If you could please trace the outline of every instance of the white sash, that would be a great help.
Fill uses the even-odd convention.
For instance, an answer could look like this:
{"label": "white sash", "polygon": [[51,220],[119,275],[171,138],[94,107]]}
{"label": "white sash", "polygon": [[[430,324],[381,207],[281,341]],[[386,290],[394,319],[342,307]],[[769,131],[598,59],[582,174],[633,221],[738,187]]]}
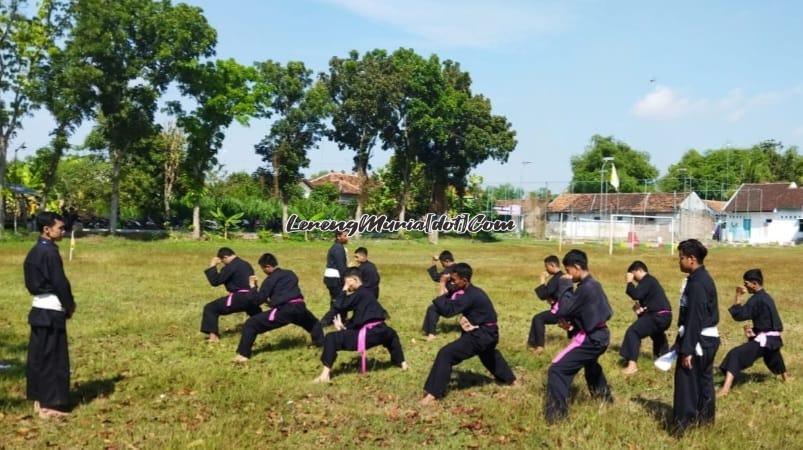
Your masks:
{"label": "white sash", "polygon": [[326,268],[324,273],[324,277],[329,278],[340,278],[340,274],[338,270],[333,268]]}
{"label": "white sash", "polygon": [[32,307],[42,309],[64,312],[62,305],[57,296],[53,294],[42,294],[33,296]]}

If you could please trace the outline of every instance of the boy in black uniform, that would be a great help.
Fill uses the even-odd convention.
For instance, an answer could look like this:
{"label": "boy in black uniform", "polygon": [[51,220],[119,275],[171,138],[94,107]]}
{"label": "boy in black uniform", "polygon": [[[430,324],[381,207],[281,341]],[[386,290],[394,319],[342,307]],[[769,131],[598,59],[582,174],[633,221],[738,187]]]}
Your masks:
{"label": "boy in black uniform", "polygon": [[[320,383],[329,383],[331,375],[331,370],[339,350],[355,350],[361,354],[361,374],[367,370],[366,359],[366,353],[367,349],[380,345],[384,346],[389,352],[393,363],[399,366],[404,370],[408,369],[399,337],[394,329],[384,324],[387,314],[382,306],[376,299],[371,291],[363,286],[359,268],[349,268],[345,275],[345,283],[340,295],[336,298],[333,307],[334,324],[338,331],[326,334],[321,359],[323,366],[322,372],[314,381]],[[345,316],[348,311],[353,311],[353,315],[346,328],[339,318]]]}
{"label": "boy in black uniform", "polygon": [[664,290],[656,278],[649,274],[647,267],[642,261],[634,261],[628,268],[626,276],[626,294],[636,302],[632,307],[638,318],[627,330],[620,350],[620,354],[627,365],[621,372],[627,376],[638,372],[637,361],[640,351],[641,340],[649,336],[653,343],[653,354],[655,358],[667,353],[668,349],[667,337],[665,332],[671,324],[671,307]]}
{"label": "boy in black uniform", "polygon": [[[774,301],[763,287],[763,276],[760,269],[750,269],[743,274],[744,285],[737,287],[734,303],[729,309],[732,318],[737,321],[753,320],[752,328],[748,325],[744,327],[748,342],[732,349],[726,356],[720,366],[720,370],[725,374],[725,380],[723,386],[719,392],[718,396],[728,396],[735,377],[743,370],[751,366],[759,357],[763,358],[765,364],[774,374],[780,375],[785,382],[789,377],[780,350],[783,344],[781,334],[784,329]],[[743,306],[741,303],[741,297],[746,292],[753,294]]]}
{"label": "boy in black uniform", "polygon": [[64,223],[60,215],[50,212],[42,212],[35,218],[40,235],[35,245],[29,252],[25,259],[23,268],[26,288],[33,297],[32,307],[27,318],[31,328],[26,369],[27,383],[27,399],[34,401],[34,409],[42,418],[66,416],[69,405],[70,370],[66,323],[74,314],[76,307],[69,282],[66,277],[56,242],[62,240]]}
{"label": "boy in black uniform", "polygon": [[346,248],[343,246],[348,243],[348,234],[344,231],[337,231],[335,234],[335,240],[333,244],[327,252],[326,265],[323,281],[330,295],[330,310],[321,320],[322,326],[327,326],[333,323],[334,317],[329,314],[333,312],[332,306],[342,290],[346,271],[348,269]]}
{"label": "boy in black uniform", "polygon": [[368,260],[368,250],[364,247],[360,247],[355,250],[355,258],[361,273],[362,284],[365,288],[370,290],[377,299],[379,299],[379,292],[380,276],[376,267],[375,264]]}
{"label": "boy in black uniform", "polygon": [[439,314],[449,317],[462,314],[461,325],[464,331],[457,340],[441,348],[437,355],[424,387],[425,395],[421,401],[424,405],[433,403],[444,396],[451,376],[452,367],[471,357],[478,356],[483,364],[493,375],[497,381],[507,384],[514,384],[516,377],[497,348],[499,337],[496,312],[490,299],[484,291],[470,283],[473,271],[467,263],[453,264],[450,276],[453,287],[453,296],[444,295],[433,300],[433,305]]}
{"label": "boy in black uniform", "polygon": [[[562,278],[559,289],[557,314],[560,326],[568,331],[572,339],[569,345],[554,358],[548,370],[548,378],[546,391],[545,414],[548,423],[553,423],[565,417],[568,413],[568,398],[572,381],[579,370],[584,369],[585,378],[592,396],[612,403],[612,395],[602,368],[598,361],[599,357],[606,351],[609,344],[610,333],[605,322],[613,315],[606,296],[599,282],[592,277],[588,269],[588,260],[586,254],[579,250],[571,250],[563,257],[563,263],[566,273]],[[578,282],[577,287],[573,290],[572,282]]]}
{"label": "boy in black uniform", "polygon": [[560,261],[556,255],[551,255],[544,259],[544,264],[545,270],[540,277],[540,285],[535,288],[535,294],[539,299],[547,301],[550,305],[550,309],[539,313],[533,316],[528,339],[528,344],[536,355],[544,352],[545,336],[545,324],[553,325],[558,323],[557,313],[557,298],[559,282],[563,274],[560,269]]}
{"label": "boy in black uniform", "polygon": [[680,300],[679,324],[677,344],[678,358],[674,379],[675,386],[674,390],[673,417],[675,433],[681,434],[690,426],[700,423],[713,423],[715,418],[715,391],[713,381],[714,359],[720,344],[719,334],[716,326],[719,320],[717,293],[715,283],[703,264],[708,251],[697,239],[689,239],[681,242],[678,246],[680,271],[688,274],[686,285]]}
{"label": "boy in black uniform", "polygon": [[[231,248],[223,247],[218,250],[217,256],[212,259],[209,267],[205,271],[205,275],[212,286],[224,285],[229,294],[205,305],[203,312],[201,327],[201,332],[208,334],[208,342],[219,342],[219,316],[240,312],[246,312],[250,317],[262,311],[258,305],[254,304],[250,299],[249,279],[254,273],[252,266],[238,257]],[[221,262],[224,266],[218,272],[218,266]]]}
{"label": "boy in black uniform", "polygon": [[257,292],[257,280],[255,276],[251,277],[250,282],[251,287],[250,300],[255,304],[266,303],[270,306],[269,310],[253,316],[248,319],[243,328],[235,362],[246,362],[251,356],[251,351],[257,335],[292,324],[298,325],[309,333],[314,345],[321,346],[323,342],[323,332],[318,320],[307,308],[302,294],[298,284],[298,278],[293,271],[279,268],[277,258],[269,253],[265,253],[260,258],[258,262],[264,273],[268,275]]}
{"label": "boy in black uniform", "polygon": [[[454,262],[454,257],[450,251],[444,250],[437,257],[433,255],[430,267],[427,270],[430,277],[433,281],[438,283],[438,295],[441,296],[448,294],[451,290],[450,274],[453,268]],[[436,329],[440,315],[433,305],[430,305],[426,311],[422,328],[427,340],[431,341],[435,339]],[[437,272],[436,263],[438,260],[443,268],[441,272]]]}

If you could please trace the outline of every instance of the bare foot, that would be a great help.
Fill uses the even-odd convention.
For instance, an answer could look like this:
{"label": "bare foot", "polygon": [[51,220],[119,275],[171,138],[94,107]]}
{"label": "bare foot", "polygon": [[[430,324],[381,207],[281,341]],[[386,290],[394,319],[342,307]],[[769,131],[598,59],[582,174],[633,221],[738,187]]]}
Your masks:
{"label": "bare foot", "polygon": [[717,392],[716,397],[718,398],[722,398],[728,396],[730,391],[729,390],[721,389]]}
{"label": "bare foot", "polygon": [[788,382],[793,380],[794,379],[788,372],[781,374],[781,378],[783,382]]}
{"label": "bare foot", "polygon": [[41,406],[39,401],[34,401],[33,408],[35,413],[37,413],[40,411],[41,407]]}
{"label": "bare foot", "polygon": [[409,366],[407,362],[406,361],[401,363],[401,368],[403,371],[407,371],[409,368]]}
{"label": "bare foot", "polygon": [[635,362],[636,361],[629,361],[628,364],[621,372],[624,375],[631,375],[635,374],[638,370],[638,368]]}
{"label": "bare foot", "polygon": [[248,362],[249,360],[250,359],[246,357],[238,354],[233,358],[232,362],[239,364],[243,364]]}
{"label": "bare foot", "polygon": [[59,419],[68,417],[69,413],[64,412],[52,409],[40,407],[38,413],[40,418],[46,419],[53,418]]}
{"label": "bare foot", "polygon": [[419,404],[423,406],[429,406],[437,404],[438,400],[437,398],[432,395],[428,393],[420,400]]}
{"label": "bare foot", "polygon": [[428,334],[426,337],[427,342],[430,342],[436,339],[436,336],[433,334]]}
{"label": "bare foot", "polygon": [[325,384],[330,382],[330,368],[326,367],[324,367],[321,373],[318,377],[313,380],[314,383],[318,383]]}
{"label": "bare foot", "polygon": [[531,352],[536,355],[539,355],[545,351],[544,347],[540,346],[535,346],[537,347],[530,347]]}
{"label": "bare foot", "polygon": [[220,341],[220,339],[218,335],[213,333],[210,333],[208,336],[207,342],[212,343],[216,343]]}

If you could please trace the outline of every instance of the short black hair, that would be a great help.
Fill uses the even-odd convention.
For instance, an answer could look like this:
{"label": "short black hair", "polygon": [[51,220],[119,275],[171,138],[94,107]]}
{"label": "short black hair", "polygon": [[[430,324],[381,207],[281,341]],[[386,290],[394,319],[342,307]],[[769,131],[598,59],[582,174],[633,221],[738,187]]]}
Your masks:
{"label": "short black hair", "polygon": [[639,260],[636,260],[628,267],[627,272],[633,272],[637,270],[641,270],[645,272],[649,272],[647,267],[645,263]]}
{"label": "short black hair", "polygon": [[557,266],[560,266],[560,259],[555,255],[550,255],[543,260],[544,264],[549,264]]}
{"label": "short black hair", "polygon": [[345,277],[355,277],[361,280],[362,282],[361,272],[359,268],[355,267],[351,267],[346,270],[344,278]]}
{"label": "short black hair", "polygon": [[751,269],[746,271],[743,276],[743,281],[750,281],[755,282],[763,286],[763,275],[760,269]]}
{"label": "short black hair", "polygon": [[466,281],[471,281],[472,276],[473,272],[471,266],[466,263],[457,263],[452,266],[452,272],[455,273],[463,279],[468,280]]}
{"label": "short black hair", "polygon": [[368,256],[368,252],[366,248],[364,247],[358,247],[355,251],[355,253],[360,254],[361,254],[367,257]]}
{"label": "short black hair", "polygon": [[335,232],[335,239],[340,236],[343,235],[347,235],[347,232],[344,230],[339,230]]}
{"label": "short black hair", "polygon": [[265,253],[258,259],[258,264],[262,267],[270,266],[273,267],[278,267],[278,260],[273,254],[269,253]]}
{"label": "short black hair", "polygon": [[231,248],[227,247],[222,247],[218,250],[217,255],[217,257],[222,259],[222,258],[235,255],[235,253]]}
{"label": "short black hair", "polygon": [[36,217],[36,221],[37,227],[40,233],[42,233],[45,227],[51,227],[55,225],[56,221],[60,221],[64,222],[63,218],[60,214],[52,212],[45,211],[40,213]]}
{"label": "short black hair", "polygon": [[586,253],[580,250],[572,249],[565,255],[562,262],[564,266],[577,266],[584,270],[588,270],[588,259]]}
{"label": "short black hair", "polygon": [[446,262],[446,261],[450,262],[454,262],[454,258],[452,253],[447,250],[443,250],[440,254],[438,258],[441,261]]}
{"label": "short black hair", "polygon": [[699,240],[695,239],[688,239],[680,242],[677,248],[680,254],[690,257],[695,257],[695,258],[699,264],[703,264],[704,260],[707,255],[708,250]]}

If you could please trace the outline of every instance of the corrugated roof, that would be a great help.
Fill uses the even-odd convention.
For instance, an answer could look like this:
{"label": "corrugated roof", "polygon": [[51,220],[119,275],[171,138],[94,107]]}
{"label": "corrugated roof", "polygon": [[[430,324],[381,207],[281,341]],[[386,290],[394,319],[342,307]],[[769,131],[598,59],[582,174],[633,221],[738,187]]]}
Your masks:
{"label": "corrugated roof", "polygon": [[359,182],[359,177],[354,174],[349,174],[338,172],[331,172],[309,181],[310,184],[315,187],[327,183],[335,185],[341,194],[352,195],[357,195],[360,193]]}
{"label": "corrugated roof", "polygon": [[726,204],[725,211],[730,213],[753,212],[771,212],[775,210],[799,210],[803,209],[803,189],[797,187],[795,183],[784,182],[782,183],[767,183],[743,184]]}
{"label": "corrugated roof", "polygon": [[604,208],[607,212],[625,214],[671,213],[691,194],[679,193],[619,193],[601,194],[597,193],[577,194],[565,193],[560,195],[548,205],[548,211],[552,213],[590,213],[600,211],[601,204],[605,203]]}

